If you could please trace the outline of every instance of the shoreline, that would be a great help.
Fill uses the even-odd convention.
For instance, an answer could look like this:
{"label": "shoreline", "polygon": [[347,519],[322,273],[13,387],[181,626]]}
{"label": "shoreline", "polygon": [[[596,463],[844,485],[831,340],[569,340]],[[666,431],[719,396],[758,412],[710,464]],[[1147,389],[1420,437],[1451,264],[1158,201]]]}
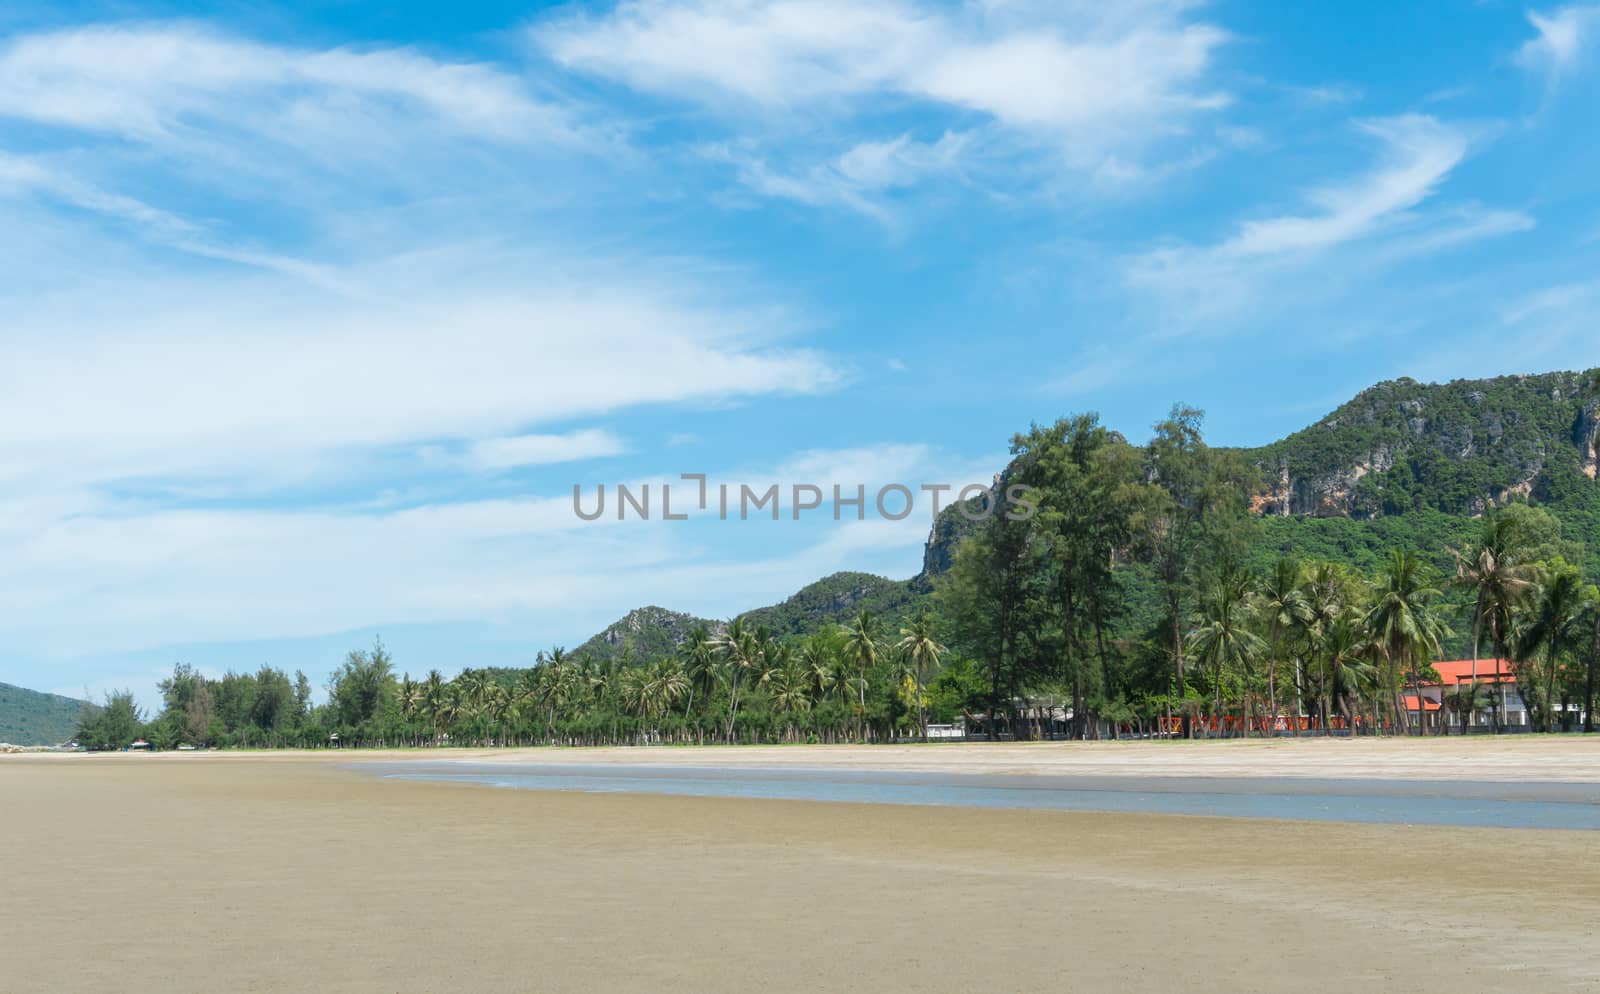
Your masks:
{"label": "shoreline", "polygon": [[1289,738],[1190,742],[1180,741],[993,743],[980,742],[877,745],[687,745],[575,747],[557,746],[295,750],[224,750],[199,752],[23,754],[0,757],[0,763],[29,757],[49,762],[104,762],[119,758],[131,761],[182,762],[204,757],[232,762],[295,760],[353,765],[394,761],[555,766],[798,768],[900,772],[1005,774],[1015,776],[1084,776],[1344,779],[1479,782],[1552,781],[1570,783],[1600,783],[1600,736],[1524,736],[1365,739]]}

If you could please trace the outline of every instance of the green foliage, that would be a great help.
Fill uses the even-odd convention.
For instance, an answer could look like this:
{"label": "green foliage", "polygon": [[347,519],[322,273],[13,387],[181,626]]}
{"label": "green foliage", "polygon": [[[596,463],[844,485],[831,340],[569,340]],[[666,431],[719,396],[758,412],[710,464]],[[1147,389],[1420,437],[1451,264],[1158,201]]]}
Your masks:
{"label": "green foliage", "polygon": [[[335,724],[348,729],[361,729],[372,726],[394,700],[397,688],[390,657],[380,640],[376,640],[371,650],[352,650],[341,667],[335,671],[328,688],[330,716]],[[239,702],[244,713],[253,713],[254,704],[253,699]],[[243,724],[242,720],[235,719],[230,725]]]}
{"label": "green foliage", "polygon": [[763,628],[780,637],[805,635],[833,625],[844,624],[863,609],[878,618],[887,629],[895,630],[926,603],[926,594],[916,589],[910,581],[895,581],[870,574],[855,572],[839,572],[808,585],[780,604],[750,611],[741,616],[750,625]]}
{"label": "green foliage", "polygon": [[0,741],[18,745],[57,745],[72,738],[86,702],[0,683]]}
{"label": "green foliage", "polygon": [[103,707],[96,710],[84,709],[74,736],[77,742],[85,748],[98,751],[125,749],[141,736],[143,729],[142,717],[130,691],[123,690],[107,693]]}

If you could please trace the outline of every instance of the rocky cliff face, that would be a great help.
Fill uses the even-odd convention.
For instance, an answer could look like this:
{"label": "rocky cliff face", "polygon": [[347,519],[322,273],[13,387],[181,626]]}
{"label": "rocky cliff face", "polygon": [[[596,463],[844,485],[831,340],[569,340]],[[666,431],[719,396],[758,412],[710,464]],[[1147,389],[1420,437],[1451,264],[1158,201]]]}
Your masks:
{"label": "rocky cliff face", "polygon": [[1319,517],[1348,516],[1355,513],[1356,493],[1361,480],[1374,472],[1383,473],[1395,465],[1395,454],[1389,446],[1381,444],[1347,467],[1315,475],[1294,475],[1287,459],[1267,460],[1261,467],[1268,476],[1269,482],[1264,490],[1253,498],[1252,507],[1257,513],[1284,516],[1308,516]]}
{"label": "rocky cliff face", "polygon": [[1369,517],[1426,507],[1454,513],[1477,513],[1533,492],[1546,473],[1580,470],[1594,480],[1596,433],[1600,426],[1600,370],[1425,385],[1406,379],[1377,384],[1308,429],[1251,453],[1270,482],[1256,501],[1259,511],[1270,514]]}
{"label": "rocky cliff face", "polygon": [[1600,400],[1591,400],[1584,405],[1574,431],[1573,441],[1579,450],[1582,470],[1589,479],[1595,480],[1600,469]]}

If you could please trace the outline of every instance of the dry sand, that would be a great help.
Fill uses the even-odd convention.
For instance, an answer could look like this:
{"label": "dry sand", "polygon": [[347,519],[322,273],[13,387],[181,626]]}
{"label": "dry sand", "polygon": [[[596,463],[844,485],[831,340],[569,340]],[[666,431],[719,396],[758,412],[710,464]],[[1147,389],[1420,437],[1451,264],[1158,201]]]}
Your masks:
{"label": "dry sand", "polygon": [[[5,833],[0,869],[7,914],[0,936],[0,989],[7,991],[833,991],[1284,991],[1289,990],[1600,991],[1600,833],[1407,827],[493,790],[460,784],[384,781],[306,757],[156,756],[5,757],[0,764]],[[1493,752],[1507,763],[1539,763],[1543,751],[1518,743]],[[1196,747],[1143,746],[1143,750],[1206,765]],[[787,756],[850,758],[862,750],[777,751]],[[1593,769],[1563,741],[1561,770]],[[1065,757],[1066,750],[1017,746],[1004,755]],[[719,751],[698,761],[716,764],[744,751]],[[620,750],[615,761],[637,762],[643,751]],[[697,756],[693,751],[650,750],[651,756]]]}

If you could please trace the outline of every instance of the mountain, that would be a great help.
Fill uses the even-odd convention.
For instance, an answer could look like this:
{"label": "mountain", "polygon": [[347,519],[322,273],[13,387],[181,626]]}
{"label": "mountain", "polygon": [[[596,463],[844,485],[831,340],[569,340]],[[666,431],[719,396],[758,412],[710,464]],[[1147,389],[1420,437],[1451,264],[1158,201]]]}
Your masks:
{"label": "mountain", "polygon": [[0,683],[0,741],[16,745],[54,745],[70,740],[75,732],[81,712],[87,702]]}
{"label": "mountain", "polygon": [[[1522,499],[1545,507],[1561,519],[1566,537],[1587,540],[1591,568],[1600,568],[1600,369],[1426,384],[1407,378],[1377,383],[1311,426],[1269,445],[1240,450],[1261,472],[1261,485],[1252,504],[1264,520],[1248,565],[1258,569],[1280,554],[1343,561],[1371,572],[1395,546],[1418,548],[1445,562],[1447,545],[1460,545],[1473,531],[1472,519],[1491,507]],[[865,606],[881,616],[891,631],[929,594],[933,579],[949,569],[956,549],[974,526],[952,506],[935,519],[925,550],[923,571],[904,582],[858,573],[838,573],[809,585],[781,604],[750,611],[743,617],[780,635],[802,634],[846,619]],[[637,655],[671,650],[697,622],[714,629],[721,624],[647,607],[631,613],[579,649],[613,655],[630,638]],[[1002,490],[1010,476],[1009,465],[996,474],[994,487]]]}
{"label": "mountain", "polygon": [[[803,635],[829,624],[841,624],[865,608],[881,618],[887,626],[896,631],[902,621],[926,595],[926,587],[913,580],[897,581],[866,573],[840,572],[809,584],[780,604],[754,609],[741,616],[749,626],[766,628],[775,636]],[[649,659],[669,654],[686,641],[696,626],[703,626],[712,633],[721,631],[726,623],[652,606],[635,609],[581,645],[573,654],[611,660],[630,650],[635,658]]]}
{"label": "mountain", "polygon": [[1250,453],[1269,479],[1258,506],[1263,513],[1368,518],[1428,508],[1454,514],[1480,514],[1490,506],[1541,494],[1549,504],[1562,484],[1596,479],[1600,418],[1600,369],[1583,373],[1556,373],[1426,385],[1407,378],[1381,383],[1365,391],[1311,427]]}
{"label": "mountain", "polygon": [[839,572],[808,585],[780,604],[753,610],[742,616],[748,625],[767,628],[774,636],[804,635],[829,624],[843,624],[863,610],[868,610],[885,623],[886,628],[897,630],[903,618],[912,612],[925,593],[914,581],[896,581],[870,574],[855,572]]}
{"label": "mountain", "polygon": [[581,645],[574,654],[600,659],[613,659],[630,651],[635,659],[651,659],[672,653],[687,640],[691,632],[699,625],[712,631],[721,630],[723,623],[655,606],[646,606],[632,611]]}

